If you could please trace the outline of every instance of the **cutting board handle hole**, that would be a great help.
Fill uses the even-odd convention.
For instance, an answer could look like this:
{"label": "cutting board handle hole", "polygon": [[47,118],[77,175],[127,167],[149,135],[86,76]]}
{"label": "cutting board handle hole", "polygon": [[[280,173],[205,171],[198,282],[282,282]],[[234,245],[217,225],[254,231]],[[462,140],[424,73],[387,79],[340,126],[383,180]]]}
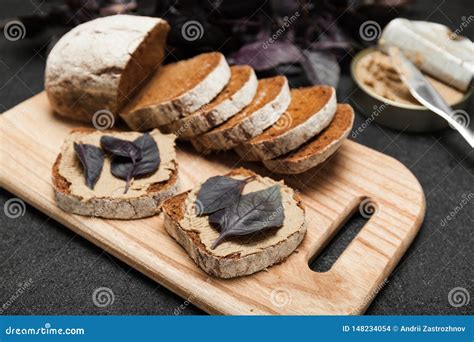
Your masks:
{"label": "cutting board handle hole", "polygon": [[326,246],[320,251],[313,255],[308,264],[311,270],[315,272],[321,273],[329,271],[335,262],[361,230],[369,219],[377,210],[377,205],[371,198],[363,197],[357,206],[353,209],[352,213],[339,229],[332,239],[328,241]]}

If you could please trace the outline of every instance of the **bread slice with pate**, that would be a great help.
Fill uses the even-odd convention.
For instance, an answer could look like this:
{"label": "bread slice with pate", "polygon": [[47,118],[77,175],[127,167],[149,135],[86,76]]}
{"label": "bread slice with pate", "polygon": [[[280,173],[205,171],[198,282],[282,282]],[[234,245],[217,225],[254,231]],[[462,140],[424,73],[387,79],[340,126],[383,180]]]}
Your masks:
{"label": "bread slice with pate", "polygon": [[227,84],[231,75],[230,69],[223,55],[217,52],[211,52],[198,55],[190,59],[168,64],[162,67],[153,74],[146,84],[140,91],[125,107],[120,115],[132,130],[142,131],[169,124],[196,111],[204,105],[212,101],[223,89]]}
{"label": "bread slice with pate", "polygon": [[75,27],[61,38],[48,55],[45,72],[45,89],[52,109],[60,115],[90,123],[95,113],[99,111],[108,111],[113,119],[112,115],[117,116],[120,109],[146,80],[151,73],[160,66],[163,59],[166,40],[170,27],[166,21],[162,19],[142,16],[126,15],[114,15],[92,20]]}
{"label": "bread slice with pate", "polygon": [[162,207],[167,232],[182,246],[198,266],[208,274],[222,278],[230,278],[247,275],[263,270],[286,259],[295,251],[302,241],[306,233],[305,210],[298,194],[292,189],[281,182],[277,182],[269,178],[260,176],[248,170],[240,168],[229,172],[226,176],[239,180],[250,179],[243,188],[243,195],[253,192],[270,188],[275,185],[279,185],[281,196],[281,205],[284,215],[283,225],[278,228],[273,228],[248,235],[225,239],[222,243],[213,248],[213,244],[219,235],[218,230],[210,224],[208,216],[198,216],[199,205],[195,202],[202,185],[173,197],[163,202]]}
{"label": "bread slice with pate", "polygon": [[234,149],[244,160],[252,161],[272,159],[279,156],[287,153],[297,148],[319,133],[329,125],[334,116],[336,109],[336,93],[334,88],[329,86],[311,86],[313,87],[300,88],[291,90],[291,102],[288,108],[276,123],[259,135],[248,141],[243,143]]}
{"label": "bread slice with pate", "polygon": [[231,77],[228,83],[221,93],[212,101],[195,112],[168,125],[161,126],[160,130],[165,133],[173,133],[177,135],[178,139],[188,139],[204,133],[224,122],[239,112],[252,101],[257,89],[258,82],[252,67],[245,65],[238,65],[230,67]]}
{"label": "bread slice with pate", "polygon": [[347,104],[338,104],[334,118],[328,127],[324,131],[296,150],[291,152],[287,155],[277,158],[263,161],[263,164],[270,170],[277,173],[290,174],[296,174],[304,172],[320,164],[334,154],[346,138],[351,131],[354,120],[354,112],[352,107]]}
{"label": "bread slice with pate", "polygon": [[100,175],[92,190],[86,185],[83,165],[75,152],[74,143],[89,144],[97,147],[101,146],[100,141],[102,136],[106,135],[125,140],[133,141],[143,134],[135,132],[102,131],[85,128],[79,128],[71,131],[65,140],[52,169],[52,181],[57,205],[63,210],[75,214],[113,219],[135,219],[154,215],[159,212],[159,205],[166,199],[177,193],[179,189],[178,182],[178,168],[175,150],[175,136],[171,134],[165,135],[156,130],[151,131],[148,135],[155,141],[159,151],[160,164],[157,170],[151,174],[133,180],[127,192],[125,193],[126,182],[112,175],[111,170],[111,157],[105,157]]}

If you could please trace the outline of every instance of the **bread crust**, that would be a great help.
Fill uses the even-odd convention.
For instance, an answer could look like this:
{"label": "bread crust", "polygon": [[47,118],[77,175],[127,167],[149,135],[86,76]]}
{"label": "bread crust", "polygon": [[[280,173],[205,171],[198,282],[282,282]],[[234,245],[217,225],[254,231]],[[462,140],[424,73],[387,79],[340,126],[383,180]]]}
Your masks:
{"label": "bread crust", "polygon": [[231,73],[230,68],[222,54],[218,65],[200,82],[193,88],[186,91],[179,96],[166,102],[160,103],[137,109],[128,113],[122,113],[121,116],[130,128],[137,131],[143,131],[169,124],[183,117],[187,114],[192,113],[211,101],[226,85],[230,79]]}
{"label": "bread crust", "polygon": [[351,121],[347,128],[342,132],[338,138],[334,140],[317,153],[306,155],[305,157],[294,160],[290,158],[279,158],[267,160],[262,160],[265,167],[273,172],[284,174],[297,174],[302,173],[322,163],[337,151],[349,134],[352,128],[354,119],[354,114],[352,111]]}
{"label": "bread crust", "polygon": [[286,78],[283,86],[282,86],[279,94],[272,100],[237,124],[227,129],[212,131],[201,135],[191,140],[192,144],[198,152],[205,153],[209,153],[213,150],[228,150],[234,148],[239,144],[252,138],[260,134],[266,129],[275,123],[287,108],[291,100],[290,92]]}
{"label": "bread crust", "polygon": [[[176,220],[176,210],[181,211],[178,215],[184,212],[184,203],[189,191],[172,198],[164,202],[162,206],[164,215],[165,227],[167,231],[186,251],[199,267],[207,273],[220,278],[232,278],[251,274],[265,269],[270,266],[284,261],[301,243],[306,233],[306,221],[292,234],[278,244],[273,245],[254,253],[241,257],[240,255],[218,256],[211,254],[200,241],[199,238],[195,232],[183,229]],[[249,171],[244,169],[236,169],[231,174],[241,174],[246,176],[254,174]],[[300,196],[295,193],[293,197],[299,207],[304,210]],[[182,202],[180,208],[172,208],[171,202],[178,200]]]}
{"label": "bread crust", "polygon": [[160,130],[164,133],[173,133],[177,135],[178,139],[182,139],[186,140],[204,133],[224,122],[240,111],[251,102],[256,92],[258,84],[258,81],[252,68],[250,76],[247,82],[231,97],[222,102],[208,111],[202,111],[185,117],[171,123],[171,124],[160,127]]}
{"label": "bread crust", "polygon": [[235,150],[243,160],[250,161],[268,160],[285,154],[297,148],[312,138],[326,128],[331,122],[335,114],[337,105],[335,89],[331,88],[332,93],[329,100],[319,111],[314,113],[310,118],[299,125],[272,139],[254,143],[250,142],[245,142],[235,148]]}
{"label": "bread crust", "polygon": [[[93,20],[76,27],[64,35],[49,54],[45,71],[45,87],[52,109],[60,115],[90,123],[95,113],[100,110],[110,111],[115,116],[125,98],[130,95],[121,92],[129,92],[145,79],[147,74],[156,68],[161,62],[169,26],[166,21],[156,18],[128,15],[116,15]],[[136,54],[140,57],[145,49],[154,57],[154,61],[140,58],[137,62]],[[123,75],[128,76],[125,70],[130,70],[130,83],[123,79]],[[141,64],[140,72],[132,71],[138,62]]]}

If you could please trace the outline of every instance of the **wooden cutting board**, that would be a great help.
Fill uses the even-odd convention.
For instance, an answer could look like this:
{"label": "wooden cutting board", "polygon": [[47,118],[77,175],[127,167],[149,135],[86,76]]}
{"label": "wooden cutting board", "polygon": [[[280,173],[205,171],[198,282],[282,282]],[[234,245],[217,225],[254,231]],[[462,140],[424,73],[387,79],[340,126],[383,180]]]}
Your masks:
{"label": "wooden cutting board", "polygon": [[[421,186],[408,169],[392,158],[351,141],[345,142],[336,155],[320,167],[299,175],[292,175],[284,178],[287,183],[300,191],[307,211],[308,232],[301,246],[285,262],[253,275],[230,280],[223,280],[210,277],[198,268],[179,245],[166,233],[161,216],[132,221],[104,220],[73,215],[63,212],[55,206],[51,181],[51,166],[68,131],[79,124],[59,118],[51,112],[45,94],[41,93],[0,116],[0,140],[1,162],[0,185],[72,230],[209,313],[218,314],[357,314],[363,313],[411,243],[423,221],[425,210],[425,200]],[[358,209],[361,201],[368,198],[377,204],[376,212],[349,245],[327,273],[313,272],[308,265],[346,220]],[[186,190],[211,176],[225,173],[239,161],[234,153],[223,153],[209,157],[200,157],[185,145],[179,145],[178,158],[182,189]],[[254,171],[268,175],[264,169],[257,165],[245,164],[252,167]]]}

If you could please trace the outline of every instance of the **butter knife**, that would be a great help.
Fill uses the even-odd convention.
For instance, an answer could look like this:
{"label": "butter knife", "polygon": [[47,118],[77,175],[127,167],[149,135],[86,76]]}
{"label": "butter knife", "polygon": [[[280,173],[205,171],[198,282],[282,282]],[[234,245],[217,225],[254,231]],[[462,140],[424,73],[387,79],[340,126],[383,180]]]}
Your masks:
{"label": "butter knife", "polygon": [[461,134],[466,141],[470,144],[471,148],[474,148],[474,134],[466,127],[461,124],[455,119],[453,110],[445,101],[441,96],[415,65],[401,52],[399,48],[393,46],[385,49],[388,53],[403,82],[408,88],[412,96],[423,105],[446,120],[449,124]]}

